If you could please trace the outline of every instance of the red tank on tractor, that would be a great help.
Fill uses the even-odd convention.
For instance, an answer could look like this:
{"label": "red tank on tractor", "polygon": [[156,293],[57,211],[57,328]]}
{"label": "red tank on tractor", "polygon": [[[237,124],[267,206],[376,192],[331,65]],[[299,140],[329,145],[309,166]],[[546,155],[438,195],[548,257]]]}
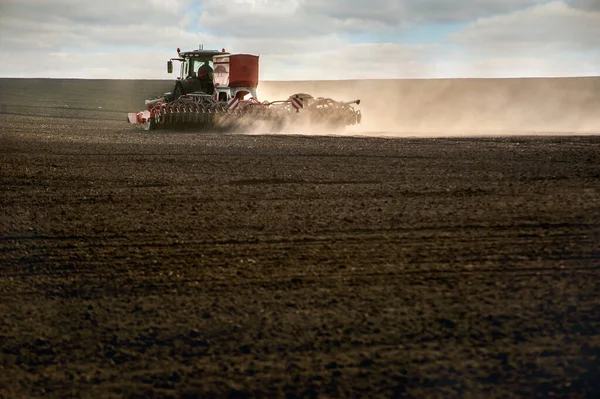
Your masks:
{"label": "red tank on tractor", "polygon": [[250,54],[232,54],[222,50],[204,50],[201,46],[199,50],[182,52],[177,48],[178,57],[170,59],[167,63],[167,71],[173,73],[173,61],[180,62],[180,75],[177,79],[173,90],[161,97],[146,101],[146,110],[128,114],[128,121],[147,130],[164,128],[195,127],[229,130],[249,129],[256,125],[273,130],[285,127],[304,126],[304,124],[319,125],[328,128],[341,128],[361,122],[361,113],[352,106],[360,104],[360,100],[343,102],[321,97],[317,98],[305,93],[294,94],[284,100],[259,102],[256,91],[259,83],[259,56]]}

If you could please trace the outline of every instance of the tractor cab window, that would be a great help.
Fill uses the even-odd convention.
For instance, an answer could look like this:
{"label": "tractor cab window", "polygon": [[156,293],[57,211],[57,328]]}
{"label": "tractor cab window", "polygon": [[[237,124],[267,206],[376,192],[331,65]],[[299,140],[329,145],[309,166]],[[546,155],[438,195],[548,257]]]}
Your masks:
{"label": "tractor cab window", "polygon": [[186,58],[183,64],[183,77],[196,77],[202,80],[212,80],[213,76],[213,63],[211,59],[207,59],[197,58]]}
{"label": "tractor cab window", "polygon": [[212,80],[213,76],[213,66],[212,60],[208,60],[194,59],[193,65],[192,67],[194,72],[194,76],[198,77],[199,79]]}
{"label": "tractor cab window", "polygon": [[182,77],[187,77],[191,76],[190,69],[190,59],[188,58],[186,58],[182,65]]}

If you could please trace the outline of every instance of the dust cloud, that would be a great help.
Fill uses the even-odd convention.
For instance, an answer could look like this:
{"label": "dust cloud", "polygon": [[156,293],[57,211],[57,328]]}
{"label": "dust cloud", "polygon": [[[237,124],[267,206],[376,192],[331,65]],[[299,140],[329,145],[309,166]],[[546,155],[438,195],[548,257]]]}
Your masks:
{"label": "dust cloud", "polygon": [[[294,93],[307,93],[317,97],[328,97],[341,101],[361,100],[361,104],[354,107],[362,112],[362,123],[337,132],[326,129],[319,130],[316,126],[283,126],[279,133],[384,136],[444,136],[532,134],[600,134],[600,77],[572,78],[455,79],[320,81],[300,81],[286,82],[264,81],[259,84],[258,93],[260,101],[284,100]],[[58,79],[0,79],[0,114],[19,114],[44,117],[59,117],[126,121],[126,112],[135,112],[144,109],[144,100],[160,96],[173,89],[173,81],[161,80],[88,80]],[[254,132],[273,132],[270,127],[255,123]]]}
{"label": "dust cloud", "polygon": [[305,92],[317,97],[328,97],[342,101],[360,99],[362,103],[357,107],[363,114],[362,125],[347,128],[346,133],[365,135],[382,135],[386,136],[405,135],[413,136],[541,134],[600,134],[600,77],[583,77],[579,78],[523,78],[501,79],[445,79],[327,81],[261,82],[258,93],[261,99],[284,99],[294,93]]}

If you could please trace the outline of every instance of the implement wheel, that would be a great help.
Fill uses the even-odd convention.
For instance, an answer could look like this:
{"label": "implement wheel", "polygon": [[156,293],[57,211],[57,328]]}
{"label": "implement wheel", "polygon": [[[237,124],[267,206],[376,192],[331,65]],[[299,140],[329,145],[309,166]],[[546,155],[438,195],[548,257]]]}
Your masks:
{"label": "implement wheel", "polygon": [[157,124],[155,119],[153,116],[146,121],[145,130],[147,131],[151,131],[156,129],[157,128]]}

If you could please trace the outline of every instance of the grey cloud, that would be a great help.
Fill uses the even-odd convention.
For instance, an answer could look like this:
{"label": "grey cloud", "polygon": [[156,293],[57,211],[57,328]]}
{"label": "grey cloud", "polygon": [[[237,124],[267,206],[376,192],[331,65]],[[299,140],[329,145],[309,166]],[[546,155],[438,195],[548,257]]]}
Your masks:
{"label": "grey cloud", "polygon": [[583,10],[588,11],[600,12],[600,0],[569,0],[568,3],[571,7]]}
{"label": "grey cloud", "polygon": [[543,0],[477,0],[457,2],[449,2],[445,0],[374,0],[370,1],[358,0],[299,0],[295,1],[265,0],[254,2],[240,0],[236,1],[206,0],[201,4],[203,10],[199,24],[215,33],[227,35],[242,35],[254,37],[267,37],[271,36],[284,37],[312,36],[337,32],[364,32],[368,33],[380,30],[399,30],[421,23],[454,22],[463,22],[500,13],[509,12],[543,2]]}
{"label": "grey cloud", "polygon": [[184,6],[189,2],[188,0],[178,1],[131,1],[113,0],[91,1],[53,0],[3,0],[2,9],[4,15],[2,19],[8,18],[16,20],[23,20],[41,22],[57,22],[77,24],[110,26],[132,24],[136,25],[145,23],[154,24],[158,28],[181,21]]}
{"label": "grey cloud", "polygon": [[111,0],[74,2],[66,0],[3,0],[0,18],[0,35],[3,39],[0,43],[0,50],[13,52],[62,51],[102,51],[108,48],[118,51],[139,48],[175,47],[181,43],[192,42],[195,47],[198,43],[212,40],[208,34],[188,32],[183,28],[192,21],[186,10],[189,0],[174,0],[120,1]]}
{"label": "grey cloud", "polygon": [[508,14],[479,20],[468,25],[459,33],[450,37],[469,50],[475,50],[485,53],[515,53],[545,55],[553,55],[557,52],[600,51],[597,38],[600,37],[600,13],[591,13],[572,8],[562,2],[555,1],[550,3]]}
{"label": "grey cloud", "polygon": [[[243,37],[294,39],[308,39],[326,35],[359,32],[371,33],[383,30],[398,29],[423,22],[448,21],[461,21],[534,4],[541,0],[475,0],[467,2],[450,2],[443,0],[375,0],[367,2],[363,0],[267,0],[255,1],[233,0],[140,0],[132,1],[114,0],[92,1],[52,0],[3,0],[0,21],[0,32],[7,40],[0,44],[0,48],[13,49],[21,47],[23,38],[31,37],[31,48],[46,48],[79,47],[88,43],[103,43],[111,44],[115,42],[110,31],[118,31],[121,36],[115,40],[121,45],[133,45],[165,42],[169,35],[163,32],[170,29],[185,30],[198,21],[201,30],[224,38]],[[196,15],[185,10],[193,3],[200,5],[201,15]],[[147,33],[142,42],[138,39],[141,31]]]}
{"label": "grey cloud", "polygon": [[101,46],[120,45],[125,46],[148,45],[152,46],[173,38],[173,30],[184,31],[179,28],[185,18],[184,7],[188,0],[180,2],[169,0],[160,2],[156,0],[144,1],[117,1],[113,0],[76,2],[65,0],[3,0],[0,18],[0,35],[4,38],[0,43],[0,49],[7,51],[35,51],[40,50],[59,51],[66,48],[75,49],[82,49]]}
{"label": "grey cloud", "polygon": [[336,19],[376,20],[390,25],[399,26],[409,23],[422,22],[462,22],[499,13],[508,12],[540,3],[544,0],[479,0],[455,2],[451,2],[444,0],[384,0],[372,1],[350,0],[336,0],[330,1],[308,0],[304,3],[307,10],[317,13],[324,13]]}
{"label": "grey cloud", "polygon": [[[218,0],[205,0],[202,5],[202,13],[199,19],[199,25],[213,33],[234,37],[256,37],[298,38],[319,36],[332,32],[331,19],[326,15],[307,13],[305,9],[299,5],[292,2],[285,2],[269,0],[262,2],[258,5],[243,1],[235,2],[226,2]],[[283,3],[287,3],[286,7]]]}
{"label": "grey cloud", "polygon": [[[35,35],[25,35],[17,33],[6,38],[0,45],[0,49],[17,53],[46,51],[51,52],[93,52],[110,50],[117,53],[121,52],[126,56],[128,52],[143,49],[153,49],[174,48],[180,46],[191,45],[195,48],[199,43],[217,42],[215,38],[205,34],[187,32],[181,29],[173,28],[161,30],[158,34],[155,28],[146,25],[138,26],[121,26],[113,27],[97,26],[87,27],[80,25],[71,26],[67,28],[59,24],[46,24],[42,26],[37,26]],[[0,31],[7,31],[11,29],[11,24],[0,24]],[[28,24],[21,24],[21,28],[27,29]]]}

